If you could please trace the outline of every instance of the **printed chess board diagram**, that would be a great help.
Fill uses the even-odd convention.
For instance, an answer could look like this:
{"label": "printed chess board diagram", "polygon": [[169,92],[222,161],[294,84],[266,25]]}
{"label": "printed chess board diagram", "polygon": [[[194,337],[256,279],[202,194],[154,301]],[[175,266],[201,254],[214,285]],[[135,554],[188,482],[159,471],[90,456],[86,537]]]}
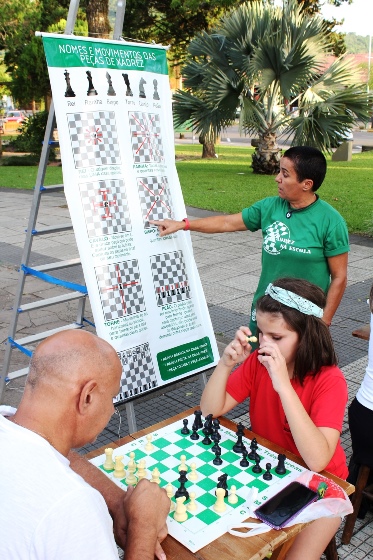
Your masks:
{"label": "printed chess board diagram", "polygon": [[115,401],[119,402],[147,391],[157,386],[157,379],[153,364],[149,343],[145,343],[134,347],[117,352],[122,365],[122,376],[120,384],[120,392]]}
{"label": "printed chess board diagram", "polygon": [[[179,487],[179,468],[182,454],[186,456],[186,463],[190,470],[190,465],[195,462],[198,478],[195,482],[188,481],[185,486],[189,493],[194,492],[196,497],[197,510],[188,513],[187,520],[180,523],[174,520],[174,511],[170,512],[167,521],[169,533],[194,553],[225,533],[227,529],[249,517],[246,499],[251,489],[255,488],[259,491],[255,504],[259,505],[306,470],[290,460],[285,461],[286,471],[284,475],[278,475],[275,470],[279,457],[271,450],[259,445],[257,452],[261,459],[262,473],[258,474],[251,472],[255,462],[249,461],[251,466],[244,468],[239,465],[242,456],[231,450],[237,439],[235,433],[222,426],[219,431],[221,436],[220,442],[222,465],[218,466],[213,464],[214,454],[211,450],[212,444],[207,446],[202,444],[203,435],[202,430],[198,430],[199,440],[195,441],[191,440],[190,435],[184,435],[180,432],[183,427],[182,421],[178,421],[151,434],[153,447],[151,451],[146,451],[147,439],[143,437],[114,450],[113,456],[124,456],[123,462],[126,467],[129,461],[129,453],[133,451],[137,465],[142,458],[146,461],[147,478],[151,479],[151,471],[156,467],[160,472],[160,486],[164,487],[171,482],[174,494]],[[235,484],[237,491],[238,503],[231,505],[225,497],[226,510],[222,513],[216,513],[213,507],[216,501],[215,491],[218,480],[222,473],[227,473],[228,490]],[[90,460],[120,487],[127,487],[125,479],[114,478],[113,470],[106,471],[103,466],[107,456],[103,455]],[[267,463],[271,463],[272,480],[267,481],[262,478]],[[250,441],[244,437],[242,441],[249,451]],[[193,424],[194,414],[188,417],[189,428]]]}
{"label": "printed chess board diagram", "polygon": [[265,232],[264,237],[263,247],[266,252],[272,254],[279,254],[281,251],[281,246],[282,242],[281,239],[290,239],[290,231],[287,225],[280,221],[276,221],[267,228]]}
{"label": "printed chess board diagram", "polygon": [[150,261],[153,278],[154,287],[158,306],[179,302],[190,298],[190,289],[185,267],[184,259],[182,251],[173,251],[173,252],[154,255],[150,257]]}
{"label": "printed chess board diagram", "polygon": [[160,118],[158,114],[139,112],[131,112],[129,114],[129,118],[132,146],[134,162],[139,163],[164,162],[164,153],[161,134]]}
{"label": "printed chess board diagram", "polygon": [[124,232],[131,231],[131,224],[129,211],[125,192],[125,188],[123,180],[106,180],[79,184],[79,187],[86,224],[88,237],[95,237],[105,235],[110,235]]}
{"label": "printed chess board diagram", "polygon": [[156,220],[173,219],[174,217],[172,210],[168,181],[166,176],[158,177],[152,176],[150,177],[142,177],[137,180],[138,189],[142,214],[144,222],[144,228],[153,227],[149,224],[149,220]]}
{"label": "printed chess board diagram", "polygon": [[137,260],[132,260],[96,267],[95,270],[103,311],[105,321],[109,321],[141,312],[145,310],[144,296],[143,294],[139,269]]}
{"label": "printed chess board diagram", "polygon": [[76,168],[108,165],[121,163],[116,123],[115,118],[115,113],[110,111],[95,111],[97,112],[77,113],[71,113],[67,114],[67,118],[73,156]]}

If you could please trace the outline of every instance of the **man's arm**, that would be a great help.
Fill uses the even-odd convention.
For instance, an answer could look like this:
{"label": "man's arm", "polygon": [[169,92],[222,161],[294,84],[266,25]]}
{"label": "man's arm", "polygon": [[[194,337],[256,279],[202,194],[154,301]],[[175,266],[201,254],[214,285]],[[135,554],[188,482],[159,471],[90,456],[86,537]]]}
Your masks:
{"label": "man's arm", "polygon": [[[104,498],[113,521],[114,534],[117,544],[126,551],[126,559],[130,560],[131,557],[127,555],[127,546],[135,547],[135,542],[130,543],[128,539],[130,534],[136,539],[140,526],[136,527],[137,514],[133,519],[128,519],[128,513],[135,511],[139,501],[138,494],[143,495],[146,485],[139,486],[135,493],[132,489],[126,492],[119,487],[95,466],[76,452],[71,451],[68,456],[71,468],[89,484],[101,493]],[[146,539],[142,533],[139,545],[149,547],[148,553],[151,560],[156,556],[160,560],[165,560],[165,555],[160,543],[167,535],[167,529],[165,525],[167,515],[169,511],[170,503],[165,491],[160,489],[157,485],[149,482],[147,499],[149,504],[145,508],[149,508],[149,516],[143,515],[147,519],[149,535]],[[167,513],[162,518],[162,504],[164,509],[167,503]],[[156,511],[159,504],[160,510]],[[155,539],[152,538],[155,531]],[[143,559],[148,558],[143,555]]]}
{"label": "man's arm", "polygon": [[[189,230],[204,233],[220,233],[238,231],[243,231],[247,229],[243,221],[241,213],[228,215],[214,216],[189,221],[190,226]],[[167,219],[162,221],[149,220],[150,224],[158,226],[160,234],[160,236],[165,236],[185,229],[186,223],[182,220],[180,221]]]}
{"label": "man's arm", "polygon": [[331,277],[331,283],[327,294],[326,305],[324,311],[323,320],[327,325],[331,324],[334,315],[339,305],[344,293],[347,283],[347,275],[348,253],[344,253],[338,256],[330,257],[327,259]]}

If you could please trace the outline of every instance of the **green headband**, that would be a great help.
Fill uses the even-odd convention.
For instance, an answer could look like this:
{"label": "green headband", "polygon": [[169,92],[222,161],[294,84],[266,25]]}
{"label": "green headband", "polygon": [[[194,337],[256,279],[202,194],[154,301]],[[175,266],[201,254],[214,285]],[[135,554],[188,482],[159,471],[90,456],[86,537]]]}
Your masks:
{"label": "green headband", "polygon": [[315,304],[293,292],[284,289],[274,285],[270,283],[265,291],[265,295],[269,295],[273,299],[287,306],[295,309],[305,314],[314,316],[318,318],[322,318],[323,314],[323,310]]}

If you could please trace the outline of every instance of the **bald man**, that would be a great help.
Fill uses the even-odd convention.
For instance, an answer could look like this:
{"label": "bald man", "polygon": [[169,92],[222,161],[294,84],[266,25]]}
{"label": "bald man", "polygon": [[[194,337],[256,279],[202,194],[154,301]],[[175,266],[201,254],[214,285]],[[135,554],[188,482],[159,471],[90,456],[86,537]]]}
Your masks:
{"label": "bald man", "polygon": [[118,394],[121,374],[121,364],[114,349],[105,341],[85,331],[67,330],[54,335],[40,343],[33,355],[23,397],[17,411],[12,414],[8,407],[0,407],[0,559],[62,560],[119,560],[113,533],[113,518],[117,541],[126,551],[126,560],[137,558],[152,560],[155,554],[160,560],[166,558],[159,543],[167,534],[165,523],[169,508],[169,500],[164,490],[146,480],[142,480],[135,488],[124,492],[95,467],[71,450],[93,441],[106,425],[114,411],[113,398]]}

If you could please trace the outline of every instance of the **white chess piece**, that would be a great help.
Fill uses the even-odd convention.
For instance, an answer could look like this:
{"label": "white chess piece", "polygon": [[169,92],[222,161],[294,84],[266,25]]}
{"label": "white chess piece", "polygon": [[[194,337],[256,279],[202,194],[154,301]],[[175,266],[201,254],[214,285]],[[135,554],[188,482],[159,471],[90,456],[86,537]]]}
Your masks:
{"label": "white chess piece", "polygon": [[190,472],[187,476],[190,481],[195,481],[199,479],[196,469],[196,464],[194,463],[193,462],[190,466]]}
{"label": "white chess piece", "polygon": [[195,500],[196,495],[195,492],[190,492],[189,497],[190,497],[190,501],[188,505],[186,506],[188,511],[195,511],[197,508],[197,504]]}
{"label": "white chess piece", "polygon": [[238,502],[238,498],[236,494],[236,486],[232,484],[228,498],[228,502],[231,504],[235,504]]}
{"label": "white chess piece", "polygon": [[175,509],[175,505],[173,501],[172,500],[173,495],[174,497],[174,493],[173,488],[171,483],[168,483],[166,487],[166,493],[170,500],[170,512],[174,510]]}
{"label": "white chess piece", "polygon": [[115,457],[115,465],[113,475],[116,478],[124,478],[126,474],[125,470],[124,469],[124,465],[122,461],[124,455],[120,455]]}
{"label": "white chess piece", "polygon": [[114,469],[114,462],[112,457],[113,453],[113,448],[106,448],[105,451],[106,458],[104,464],[103,463],[103,468],[106,470],[110,470]]}
{"label": "white chess piece", "polygon": [[181,455],[180,458],[181,463],[180,464],[178,468],[179,471],[188,471],[188,466],[186,464],[186,455]]}
{"label": "white chess piece", "polygon": [[132,473],[132,474],[136,472],[136,465],[135,458],[135,454],[133,451],[129,453],[129,456],[130,458],[127,466],[128,472]]}
{"label": "white chess piece", "polygon": [[152,437],[152,436],[153,435],[149,434],[147,435],[146,436],[147,442],[145,446],[145,450],[148,451],[152,451],[154,449],[154,445],[151,443]]}
{"label": "white chess piece", "polygon": [[225,493],[225,489],[223,488],[218,488],[217,487],[216,492],[217,499],[213,507],[214,511],[218,513],[221,513],[225,511],[227,506],[226,505],[224,501]]}
{"label": "white chess piece", "polygon": [[151,482],[155,483],[160,484],[160,472],[158,468],[156,467],[155,467],[152,472],[152,477],[150,481]]}
{"label": "white chess piece", "polygon": [[137,467],[137,476],[138,480],[140,480],[147,477],[146,463],[145,459],[141,459],[138,464]]}
{"label": "white chess piece", "polygon": [[176,498],[176,509],[174,513],[174,519],[179,522],[183,522],[187,520],[188,517],[186,507],[184,504],[185,498],[186,500],[185,496],[180,496],[182,497]]}

